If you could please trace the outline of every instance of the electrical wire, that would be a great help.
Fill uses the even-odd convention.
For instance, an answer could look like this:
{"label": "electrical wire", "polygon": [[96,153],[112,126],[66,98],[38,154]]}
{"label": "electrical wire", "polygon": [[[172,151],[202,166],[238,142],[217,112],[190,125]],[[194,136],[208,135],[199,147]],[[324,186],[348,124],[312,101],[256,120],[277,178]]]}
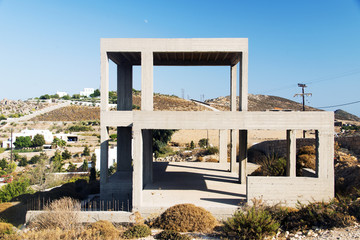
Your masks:
{"label": "electrical wire", "polygon": [[329,108],[343,106],[349,105],[353,104],[360,103],[360,99],[359,101],[355,101],[353,102],[347,103],[336,105],[331,106],[319,107],[315,107],[317,108],[321,108],[319,109],[325,108]]}

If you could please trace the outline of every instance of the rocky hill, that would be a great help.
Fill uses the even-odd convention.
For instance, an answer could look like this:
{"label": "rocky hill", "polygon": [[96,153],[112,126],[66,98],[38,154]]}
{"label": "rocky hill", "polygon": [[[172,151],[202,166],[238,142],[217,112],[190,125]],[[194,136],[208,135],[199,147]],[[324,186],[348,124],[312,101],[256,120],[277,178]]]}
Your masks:
{"label": "rocky hill", "polygon": [[357,121],[360,121],[360,118],[355,115],[349,113],[343,110],[339,109],[335,111],[335,118],[339,120]]}
{"label": "rocky hill", "polygon": [[[249,94],[248,99],[248,111],[255,111],[278,110],[285,110],[302,111],[302,104],[285,98],[275,96],[263,95],[259,95]],[[207,103],[214,107],[224,110],[228,111],[230,108],[230,100],[229,95],[225,97],[219,97],[214,99],[206,100],[206,104]],[[318,109],[307,106],[305,106],[306,111],[323,111]],[[237,105],[238,107],[239,98],[237,100]]]}

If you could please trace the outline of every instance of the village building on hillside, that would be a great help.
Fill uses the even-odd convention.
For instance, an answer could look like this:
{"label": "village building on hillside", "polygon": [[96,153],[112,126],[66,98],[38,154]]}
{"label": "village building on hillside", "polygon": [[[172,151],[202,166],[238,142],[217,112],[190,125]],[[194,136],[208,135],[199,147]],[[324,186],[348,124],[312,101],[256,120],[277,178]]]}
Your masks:
{"label": "village building on hillside", "polygon": [[84,90],[82,91],[80,91],[80,96],[89,97],[90,97],[90,95],[94,93],[95,89],[93,88],[84,88]]}
{"label": "village building on hillside", "polygon": [[39,134],[44,136],[45,144],[47,145],[52,143],[55,138],[58,138],[67,142],[77,142],[78,140],[78,136],[73,134],[68,134],[64,133],[54,134],[51,131],[47,130],[26,129],[18,133],[13,133],[12,138],[11,140],[11,136],[8,140],[2,142],[2,147],[5,148],[11,148],[11,147],[15,148],[14,142],[15,142],[17,137],[24,137],[28,136],[32,139],[33,139],[35,135]]}
{"label": "village building on hillside", "polygon": [[[102,200],[117,200],[130,203],[132,211],[138,211],[142,214],[150,213],[180,203],[192,203],[222,213],[229,209],[235,211],[241,203],[249,202],[256,197],[270,203],[282,203],[293,207],[298,201],[305,203],[309,201],[326,201],[334,197],[334,170],[333,166],[334,146],[334,114],[330,112],[265,111],[248,112],[248,38],[230,38],[216,39],[101,39],[100,49],[101,55],[101,111],[100,196]],[[178,111],[154,111],[153,97],[154,93],[154,66],[227,66],[229,70],[229,82],[224,82],[221,78],[221,84],[230,84],[230,111],[204,111],[200,112]],[[220,150],[220,163],[183,162],[179,163],[161,163],[153,162],[152,129],[211,129],[220,131]],[[286,176],[278,177],[247,176],[248,130],[276,130],[285,131],[287,144]],[[314,177],[296,176],[296,131],[314,131],[316,147],[316,169]],[[109,60],[117,65],[117,111],[110,111],[109,102]],[[141,111],[132,111],[133,66],[141,66]],[[110,176],[108,170],[111,160],[109,150],[109,127],[117,127],[117,172]],[[230,138],[230,162],[227,161],[227,144]],[[239,92],[239,106],[235,103]],[[237,144],[240,150],[237,154]]]}

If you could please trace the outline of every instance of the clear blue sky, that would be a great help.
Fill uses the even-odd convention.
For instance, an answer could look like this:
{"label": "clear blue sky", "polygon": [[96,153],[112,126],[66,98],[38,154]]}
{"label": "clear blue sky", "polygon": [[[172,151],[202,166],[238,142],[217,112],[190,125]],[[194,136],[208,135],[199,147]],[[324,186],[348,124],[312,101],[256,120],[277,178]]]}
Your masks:
{"label": "clear blue sky", "polygon": [[[92,1],[54,0],[50,1],[16,0],[0,0],[0,98],[17,99],[25,99],[48,93],[53,94],[57,91],[65,91],[71,94],[77,93],[85,87],[98,88],[100,83],[100,59],[99,48],[100,38],[178,38],[243,37],[249,39],[249,93],[276,95],[299,101],[292,96],[300,91],[296,84],[300,82],[308,83],[307,91],[314,93],[307,104],[317,107],[346,103],[360,100],[360,0],[278,0],[192,1]],[[202,93],[206,99],[229,94],[229,67],[156,67],[154,73],[154,91],[181,96],[181,89],[185,90],[185,97],[199,99]],[[360,115],[360,103],[338,108]],[[134,68],[134,87],[140,89],[140,79],[139,68]],[[112,65],[110,75],[114,76],[114,69]]]}

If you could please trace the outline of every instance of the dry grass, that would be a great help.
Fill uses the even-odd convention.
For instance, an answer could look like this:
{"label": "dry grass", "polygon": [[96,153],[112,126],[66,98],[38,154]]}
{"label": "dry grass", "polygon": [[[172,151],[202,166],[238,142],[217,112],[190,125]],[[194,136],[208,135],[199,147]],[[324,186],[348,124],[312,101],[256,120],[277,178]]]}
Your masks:
{"label": "dry grass", "polygon": [[203,232],[211,232],[217,224],[216,220],[211,213],[205,210],[204,208],[198,207],[192,204],[179,204],[169,208],[154,221],[154,226],[166,230],[171,230],[181,232],[192,232],[196,231]]}
{"label": "dry grass", "polygon": [[94,230],[101,236],[106,239],[118,239],[120,233],[118,229],[116,229],[112,223],[108,221],[104,220],[101,220],[91,224],[91,228],[94,232]]}
{"label": "dry grass", "polygon": [[47,205],[44,210],[45,212],[41,214],[33,220],[30,224],[30,228],[43,229],[53,229],[58,228],[64,230],[70,230],[75,229],[78,225],[78,215],[75,211],[80,211],[80,204],[78,201],[68,197],[66,197],[56,200],[50,203],[48,207]]}
{"label": "dry grass", "polygon": [[78,121],[95,120],[99,120],[100,118],[100,111],[99,107],[77,106],[67,106],[41,115],[30,120],[31,121]]}

